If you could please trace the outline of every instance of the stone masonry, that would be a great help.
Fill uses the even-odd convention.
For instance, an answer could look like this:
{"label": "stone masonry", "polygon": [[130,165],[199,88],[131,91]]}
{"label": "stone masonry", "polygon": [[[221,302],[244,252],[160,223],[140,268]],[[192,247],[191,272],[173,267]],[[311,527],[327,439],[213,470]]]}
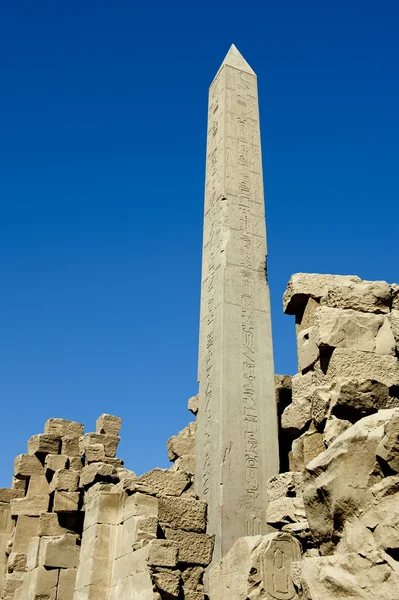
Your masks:
{"label": "stone masonry", "polygon": [[274,389],[274,372],[269,293],[265,261],[267,256],[257,83],[256,74],[233,45],[210,86],[209,99],[204,224],[198,377],[199,381],[199,415],[198,424],[196,489],[199,497],[208,502],[209,531],[216,535],[215,559],[221,558],[239,536],[266,533],[266,480],[278,472],[278,431]]}

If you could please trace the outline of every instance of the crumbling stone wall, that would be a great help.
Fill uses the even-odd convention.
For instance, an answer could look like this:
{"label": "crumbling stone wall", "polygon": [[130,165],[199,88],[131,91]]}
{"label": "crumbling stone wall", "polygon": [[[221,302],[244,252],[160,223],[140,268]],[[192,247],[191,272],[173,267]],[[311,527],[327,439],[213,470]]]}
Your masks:
{"label": "crumbling stone wall", "polygon": [[[46,423],[44,434],[33,436],[28,443],[28,453],[15,458],[12,489],[0,489],[0,596],[5,600],[128,600],[135,598],[154,600],[185,598],[189,600],[204,600],[203,581],[204,568],[211,562],[214,539],[206,533],[206,504],[196,497],[193,490],[195,463],[195,422],[168,442],[169,455],[174,464],[170,469],[155,469],[139,477],[123,467],[123,461],[116,457],[121,419],[110,415],[101,415],[96,424],[96,432],[84,434],[83,424],[61,419],[51,419]],[[197,409],[195,397],[189,400],[189,407],[195,415]]]}
{"label": "crumbling stone wall", "polygon": [[234,600],[282,598],[289,600],[343,600],[349,598],[380,600],[399,600],[399,286],[380,282],[361,281],[358,277],[305,274],[292,276],[284,297],[285,313],[295,315],[298,353],[298,373],[293,378],[276,376],[276,393],[280,419],[280,448],[281,466],[290,468],[268,481],[267,522],[275,532],[239,540],[210,574],[210,600]]}

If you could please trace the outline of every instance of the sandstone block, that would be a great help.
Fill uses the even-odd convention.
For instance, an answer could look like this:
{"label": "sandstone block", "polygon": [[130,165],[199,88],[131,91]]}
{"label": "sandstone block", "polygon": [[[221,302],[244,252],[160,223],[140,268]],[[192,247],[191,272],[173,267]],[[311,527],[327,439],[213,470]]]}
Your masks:
{"label": "sandstone block", "polygon": [[393,309],[389,315],[389,321],[393,336],[394,336],[396,352],[399,354],[399,305],[397,309]]}
{"label": "sandstone block", "polygon": [[301,494],[303,483],[302,472],[292,472],[288,472],[277,475],[268,480],[267,485],[267,494],[269,502],[273,501],[286,496],[294,497]]}
{"label": "sandstone block", "polygon": [[176,598],[179,596],[180,588],[180,571],[176,570],[170,570],[157,568],[152,574],[152,578],[153,582],[158,590],[163,594],[168,595],[165,597],[172,598]]}
{"label": "sandstone block", "polygon": [[386,408],[389,402],[389,390],[388,386],[378,381],[367,379],[363,381],[357,381],[347,379],[341,382],[338,382],[332,395],[332,400],[330,410],[330,414],[337,417],[338,419],[347,420],[353,423],[364,417],[374,413],[378,410]]}
{"label": "sandstone block", "polygon": [[96,420],[96,433],[101,434],[109,434],[114,436],[118,436],[121,428],[122,423],[122,419],[119,417],[107,414],[103,414]]}
{"label": "sandstone block", "polygon": [[41,463],[37,457],[33,455],[25,454],[21,454],[15,458],[14,463],[14,476],[18,479],[25,479],[33,475],[38,475],[43,474],[43,467]]}
{"label": "sandstone block", "polygon": [[45,468],[48,472],[52,473],[58,470],[66,468],[68,460],[68,456],[61,454],[47,454],[45,461]]}
{"label": "sandstone block", "polygon": [[282,415],[281,422],[283,429],[293,434],[301,433],[309,424],[312,418],[312,401],[316,388],[313,372],[309,372],[304,375],[298,374],[292,377],[292,403],[286,407]]}
{"label": "sandstone block", "polygon": [[300,331],[297,335],[298,370],[303,371],[312,366],[319,358],[319,348],[316,342],[316,338],[313,327],[311,327]]}
{"label": "sandstone block", "polygon": [[164,524],[174,529],[182,529],[188,531],[205,532],[206,528],[206,511],[207,507],[206,503],[199,500],[162,496],[159,499],[159,521]]}
{"label": "sandstone block", "polygon": [[93,484],[97,482],[116,482],[117,477],[115,468],[111,465],[104,463],[92,463],[84,467],[81,472],[79,485],[82,487],[86,487]]}
{"label": "sandstone block", "polygon": [[22,572],[14,571],[15,572],[5,574],[5,578],[3,596],[4,600],[12,600],[17,589],[21,587],[26,573]]}
{"label": "sandstone block", "polygon": [[15,552],[27,554],[28,550],[29,544],[32,538],[38,536],[39,522],[39,518],[24,515],[20,515],[17,520],[15,530],[13,544],[13,552]]}
{"label": "sandstone block", "polygon": [[385,425],[384,436],[378,445],[376,450],[376,454],[380,461],[381,461],[387,465],[388,469],[395,473],[399,473],[399,411],[397,411]]}
{"label": "sandstone block", "polygon": [[377,335],[376,339],[375,352],[378,354],[388,354],[395,355],[396,347],[396,342],[391,323],[390,315],[384,317],[383,323]]}
{"label": "sandstone block", "polygon": [[133,516],[154,517],[158,517],[159,506],[159,502],[158,498],[137,492],[132,495],[125,497],[122,514],[123,521]]}
{"label": "sandstone block", "polygon": [[26,491],[26,487],[27,481],[26,479],[18,479],[14,476],[13,475],[12,482],[12,489],[14,490],[18,490],[24,493],[25,495]]}
{"label": "sandstone block", "polygon": [[38,516],[42,513],[47,512],[49,503],[49,499],[48,495],[43,495],[41,496],[35,496],[23,498],[12,499],[10,502],[11,510],[11,514],[14,516],[18,516],[22,515],[29,516]]}
{"label": "sandstone block", "polygon": [[316,274],[298,273],[291,276],[283,297],[283,305],[285,314],[296,314],[303,310],[308,298],[312,298],[319,301],[320,299],[325,297],[330,289],[335,289],[344,285],[348,286],[361,281],[359,277],[353,276],[342,276],[323,274]]}
{"label": "sandstone block", "polygon": [[38,537],[33,537],[30,542],[27,553],[27,571],[31,571],[38,567],[39,561],[40,538]]}
{"label": "sandstone block", "polygon": [[56,490],[63,491],[67,491],[74,492],[78,490],[79,478],[79,472],[68,469],[62,469],[56,471],[50,484],[50,493]]}
{"label": "sandstone block", "polygon": [[[68,513],[77,511],[79,509],[79,505],[80,493],[78,492],[61,491],[57,490],[54,494],[54,504],[53,508],[54,512],[61,513],[66,512]],[[46,512],[45,510],[41,512]]]}
{"label": "sandstone block", "polygon": [[298,522],[306,518],[303,502],[301,498],[283,497],[268,503],[266,514],[266,521],[271,525],[276,525],[294,522]]}
{"label": "sandstone block", "polygon": [[384,322],[384,316],[370,313],[363,313],[358,311],[333,308],[325,306],[320,306],[315,313],[315,339],[318,346],[327,346],[331,348],[345,348],[367,352],[375,352],[377,336]]}
{"label": "sandstone block", "polygon": [[326,448],[324,444],[323,435],[316,431],[309,431],[302,435],[303,445],[303,458],[305,466],[316,457],[323,452]]}
{"label": "sandstone block", "polygon": [[326,423],[323,435],[323,439],[326,447],[330,446],[332,442],[351,426],[353,424],[349,421],[339,419],[335,417],[331,417]]}
{"label": "sandstone block", "polygon": [[[255,589],[259,598],[283,598],[289,600],[293,600],[297,597],[291,574],[291,565],[301,559],[301,547],[299,542],[289,534],[280,532],[262,536],[243,537],[237,540],[227,554],[210,571],[209,579],[210,597],[219,600],[247,600]],[[275,560],[279,555],[279,562]]]}
{"label": "sandstone block", "polygon": [[317,387],[312,395],[311,400],[312,404],[311,409],[311,414],[313,422],[317,426],[321,426],[325,422],[328,417],[330,413],[330,407],[333,394],[330,386],[320,386],[322,387]]}
{"label": "sandstone block", "polygon": [[96,524],[115,524],[120,522],[121,506],[121,495],[117,493],[101,492],[94,496],[87,502],[84,526],[84,529]]}
{"label": "sandstone block", "polygon": [[58,569],[47,569],[41,566],[40,566],[35,569],[27,573],[24,579],[22,587],[22,598],[28,600],[39,600],[43,599],[48,600],[56,600],[58,578],[59,574]]}
{"label": "sandstone block", "polygon": [[67,533],[59,537],[44,537],[40,538],[39,561],[39,565],[42,565],[48,568],[62,568],[64,569],[77,568],[79,560],[79,555],[80,547],[76,545],[77,536],[72,534]]}
{"label": "sandstone block", "polygon": [[14,552],[9,555],[7,565],[7,569],[9,573],[15,571],[21,572],[26,571],[27,565],[27,554],[18,552]]}
{"label": "sandstone block", "polygon": [[181,573],[182,580],[185,591],[190,590],[197,591],[202,589],[202,584],[204,572],[204,568],[199,566],[191,566],[184,569]]}
{"label": "sandstone block", "polygon": [[192,412],[195,415],[197,415],[198,411],[199,402],[199,398],[198,393],[197,395],[189,398],[188,403],[188,410]]}
{"label": "sandstone block", "polygon": [[55,434],[61,436],[75,436],[79,437],[83,435],[84,429],[84,425],[80,423],[64,419],[56,418],[51,418],[46,422],[44,430],[45,434]]}
{"label": "sandstone block", "polygon": [[0,488],[0,502],[7,502],[7,503],[11,501],[11,499],[19,498],[23,498],[25,495],[24,490],[5,488]]}
{"label": "sandstone block", "polygon": [[61,440],[59,435],[55,434],[39,434],[31,437],[28,442],[28,454],[32,455],[37,454],[58,454],[60,450],[60,446]]}
{"label": "sandstone block", "polygon": [[85,459],[87,463],[96,462],[102,462],[105,458],[105,449],[103,444],[93,444],[91,445],[87,445],[85,449]]}
{"label": "sandstone block", "polygon": [[77,571],[77,569],[73,568],[68,568],[66,569],[61,569],[59,573],[59,577],[57,595],[57,600],[73,600],[74,594]]}
{"label": "sandstone block", "polygon": [[57,513],[42,513],[39,518],[39,525],[37,534],[39,537],[48,536],[60,536],[64,535],[69,530],[59,524],[59,518]]}
{"label": "sandstone block", "polygon": [[169,470],[157,468],[136,478],[134,483],[143,485],[153,489],[155,492],[163,495],[180,496],[190,483],[190,478],[184,473],[178,473],[169,471]]}
{"label": "sandstone block", "polygon": [[104,445],[105,451],[105,455],[108,457],[114,458],[116,454],[117,449],[120,439],[120,437],[116,435],[93,433],[87,433],[80,439],[81,454],[84,454],[86,446],[99,443]]}
{"label": "sandstone block", "polygon": [[81,457],[80,456],[78,457],[70,457],[69,462],[69,468],[74,471],[80,471],[83,469],[83,465]]}
{"label": "sandstone block", "polygon": [[149,554],[148,559],[148,564],[151,566],[175,567],[177,563],[178,550],[178,546],[175,542],[166,540],[153,540],[150,544]]}
{"label": "sandstone block", "polygon": [[182,456],[189,455],[195,455],[195,441],[196,423],[190,423],[186,428],[179,432],[179,434],[169,439],[167,443],[168,455],[169,460],[173,461]]}
{"label": "sandstone block", "polygon": [[187,563],[205,566],[209,565],[211,561],[214,544],[214,536],[204,534],[166,528],[165,531],[166,539],[176,543],[178,548],[178,559],[179,563]]}
{"label": "sandstone block", "polygon": [[174,464],[171,468],[171,470],[175,470],[177,471],[186,473],[190,475],[194,475],[196,470],[196,460],[195,455],[184,455],[184,456],[177,458]]}
{"label": "sandstone block", "polygon": [[293,440],[291,450],[289,454],[289,467],[290,471],[297,472],[303,471],[305,467],[304,458],[303,438],[302,436],[297,439]]}
{"label": "sandstone block", "polygon": [[360,382],[368,379],[378,381],[388,386],[399,385],[399,361],[393,356],[383,355],[346,349],[336,348],[333,352],[326,371],[325,377],[327,381],[336,380],[337,377],[344,378],[348,378]]}
{"label": "sandstone block", "polygon": [[80,457],[80,437],[76,436],[63,436],[61,439],[61,450],[62,454],[66,455],[69,457]]}
{"label": "sandstone block", "polygon": [[27,493],[27,497],[49,495],[49,484],[46,477],[43,473],[42,475],[34,475],[29,478]]}

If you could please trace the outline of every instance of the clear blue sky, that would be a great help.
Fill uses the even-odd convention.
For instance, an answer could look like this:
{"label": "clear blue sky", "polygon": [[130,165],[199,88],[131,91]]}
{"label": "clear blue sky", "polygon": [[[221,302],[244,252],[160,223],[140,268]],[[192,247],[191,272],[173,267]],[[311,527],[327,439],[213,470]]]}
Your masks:
{"label": "clear blue sky", "polygon": [[28,436],[42,431],[47,417],[58,416],[83,421],[90,432],[102,411],[124,417],[120,454],[128,467],[140,473],[155,466],[168,466],[165,441],[190,421],[185,401],[197,391],[196,374],[207,100],[207,87],[233,41],[257,73],[259,82],[276,373],[296,372],[293,320],[282,313],[281,297],[291,273],[299,271],[359,274],[362,278],[398,281],[399,118],[398,47],[399,6],[398,2],[304,1],[243,3],[225,2],[140,2],[91,0],[62,2],[18,0],[0,5],[0,394],[2,405],[0,425],[0,485],[9,486],[14,455],[24,452]]}

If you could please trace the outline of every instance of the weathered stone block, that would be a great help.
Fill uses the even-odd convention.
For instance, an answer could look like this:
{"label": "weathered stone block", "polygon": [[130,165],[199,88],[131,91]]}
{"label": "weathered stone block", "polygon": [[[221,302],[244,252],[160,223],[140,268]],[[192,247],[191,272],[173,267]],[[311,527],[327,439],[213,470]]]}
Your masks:
{"label": "weathered stone block", "polygon": [[135,479],[135,484],[147,486],[152,489],[157,493],[164,495],[180,496],[190,483],[190,478],[184,473],[178,473],[163,469],[156,468],[151,471],[140,476]]}
{"label": "weathered stone block", "polygon": [[86,446],[99,443],[104,445],[106,457],[114,458],[116,454],[117,449],[120,439],[120,437],[116,435],[93,433],[87,433],[81,438],[80,443],[80,453],[84,454]]}
{"label": "weathered stone block", "polygon": [[31,437],[28,442],[28,453],[32,455],[37,454],[58,454],[60,450],[60,446],[61,440],[60,436],[56,434],[39,434]]}
{"label": "weathered stone block", "polygon": [[83,469],[83,465],[81,457],[80,456],[78,457],[70,457],[69,460],[69,468],[74,471],[80,471]]}
{"label": "weathered stone block", "polygon": [[80,478],[79,485],[82,487],[86,487],[93,484],[97,482],[116,482],[117,478],[117,474],[115,468],[111,465],[104,463],[97,462],[99,463],[92,463],[88,465],[83,468],[80,474]]}
{"label": "weathered stone block", "polygon": [[266,521],[271,525],[277,525],[287,523],[303,521],[306,517],[302,498],[282,497],[269,503],[266,512]]}
{"label": "weathered stone block", "polygon": [[190,423],[186,428],[179,432],[179,434],[169,439],[167,443],[168,455],[169,460],[173,461],[182,456],[187,455],[195,455],[195,443],[196,423]]}
{"label": "weathered stone block", "polygon": [[[57,491],[56,490],[54,494],[54,504],[53,508],[54,512],[74,512],[78,510],[79,506],[80,492]],[[45,510],[41,512],[46,512]]]}
{"label": "weathered stone block", "polygon": [[158,590],[165,594],[170,598],[178,598],[180,590],[180,571],[176,570],[170,570],[158,568],[154,572],[152,576],[153,582]]}
{"label": "weathered stone block", "polygon": [[270,502],[286,496],[294,497],[301,494],[303,483],[302,472],[292,472],[288,472],[277,475],[268,480],[267,485],[267,493],[269,501]]}
{"label": "weathered stone block", "polygon": [[96,420],[96,433],[101,434],[107,434],[115,436],[118,436],[121,428],[122,423],[122,419],[119,417],[107,414],[103,414]]}
{"label": "weathered stone block", "polygon": [[49,495],[49,484],[46,477],[43,473],[42,475],[34,475],[29,478],[27,493],[27,497]]}
{"label": "weathered stone block", "polygon": [[9,555],[7,564],[7,568],[8,572],[16,571],[21,572],[26,571],[27,565],[27,554],[18,552],[14,552]]}
{"label": "weathered stone block", "polygon": [[376,338],[384,322],[384,316],[376,314],[359,312],[360,311],[331,308],[324,306],[320,306],[315,313],[315,340],[318,346],[327,346],[331,348],[345,348],[367,352],[376,352]]}
{"label": "weathered stone block", "polygon": [[381,462],[385,463],[391,472],[399,473],[399,411],[397,411],[385,425],[385,434],[384,436],[378,445],[375,453]]}
{"label": "weathered stone block", "polygon": [[159,521],[164,524],[168,525],[174,529],[182,529],[188,531],[204,532],[206,528],[206,513],[207,507],[206,503],[199,500],[161,496],[159,499]]}
{"label": "weathered stone block", "polygon": [[65,527],[60,525],[59,518],[57,513],[42,513],[39,518],[39,526],[37,535],[40,537],[47,536],[62,536],[69,531]]}
{"label": "weathered stone block", "polygon": [[339,419],[335,417],[331,417],[331,418],[327,420],[323,434],[323,439],[326,447],[330,446],[332,442],[351,426],[353,424],[349,421]]}
{"label": "weathered stone block", "polygon": [[84,529],[96,524],[116,524],[120,522],[121,510],[121,495],[117,493],[101,492],[90,498],[86,505],[86,512],[84,525]]}
{"label": "weathered stone block", "polygon": [[65,569],[61,569],[59,573],[59,577],[57,595],[57,600],[73,600],[74,596],[74,592],[77,572],[77,569],[73,568],[69,568]]}
{"label": "weathered stone block", "polygon": [[24,515],[20,515],[17,520],[15,530],[13,544],[13,552],[15,552],[27,554],[28,550],[29,544],[32,538],[38,536],[39,522],[39,518]]}
{"label": "weathered stone block", "polygon": [[74,492],[78,490],[79,478],[79,472],[68,469],[62,469],[55,472],[52,480],[50,484],[50,493],[56,490],[63,491],[67,491]]}
{"label": "weathered stone block", "polygon": [[335,289],[344,285],[349,286],[361,281],[359,277],[355,276],[341,276],[325,274],[298,273],[291,276],[283,297],[283,305],[285,314],[296,314],[302,311],[309,297],[319,301],[320,299],[325,297],[330,289]]}
{"label": "weathered stone block", "polygon": [[124,521],[133,516],[158,517],[159,503],[158,498],[137,492],[132,495],[125,497],[122,512],[122,520]]}
{"label": "weathered stone block", "polygon": [[148,564],[151,566],[175,567],[177,563],[178,550],[178,546],[175,542],[167,540],[153,540],[150,544],[149,554],[148,559]]}
{"label": "weathered stone block", "polygon": [[0,502],[7,502],[7,503],[11,501],[11,499],[19,498],[23,498],[25,495],[24,490],[5,488],[0,488]]}
{"label": "weathered stone block", "polygon": [[214,536],[204,534],[166,528],[165,531],[166,539],[175,542],[178,547],[178,559],[179,563],[187,563],[205,566],[209,565],[211,561],[214,544]]}
{"label": "weathered stone block", "polygon": [[85,459],[87,463],[96,462],[103,462],[105,458],[105,449],[103,444],[97,444],[87,445],[85,449]]}
{"label": "weathered stone block", "polygon": [[45,425],[44,432],[50,434],[55,434],[61,436],[75,436],[79,437],[83,435],[84,429],[84,425],[80,423],[64,419],[56,418],[52,418],[47,421]]}
{"label": "weathered stone block", "polygon": [[198,393],[197,395],[189,398],[188,403],[188,410],[192,412],[195,415],[197,415],[198,411],[199,402],[199,398]]}
{"label": "weathered stone block", "polygon": [[10,502],[11,510],[11,514],[14,516],[18,516],[22,515],[29,516],[38,516],[42,513],[47,512],[49,503],[49,499],[48,495],[43,495],[41,496],[35,496],[23,498],[12,499]]}
{"label": "weathered stone block", "polygon": [[58,470],[66,468],[68,460],[68,456],[61,454],[47,454],[45,461],[45,468],[48,472],[52,473]]}
{"label": "weathered stone block", "polygon": [[63,436],[61,443],[61,452],[69,457],[80,457],[80,437],[76,436]]}
{"label": "weathered stone block", "polygon": [[18,479],[25,479],[33,475],[38,475],[43,474],[44,470],[42,464],[36,456],[27,454],[21,454],[15,458],[14,463],[14,476]]}
{"label": "weathered stone block", "polygon": [[57,569],[47,569],[42,566],[40,566],[30,571],[25,576],[22,587],[22,598],[28,600],[39,600],[43,599],[48,600],[56,600],[57,588],[59,573]]}
{"label": "weathered stone block", "polygon": [[356,381],[348,379],[337,383],[332,398],[330,410],[331,415],[343,420],[347,420],[353,423],[364,417],[374,413],[381,409],[386,408],[389,402],[389,390],[388,386],[378,381],[367,379],[363,381]]}
{"label": "weathered stone block", "polygon": [[79,555],[80,547],[76,545],[77,536],[69,533],[59,537],[44,537],[40,538],[39,558],[38,556],[39,565],[42,565],[48,568],[61,568],[66,569],[73,568],[77,568],[79,560]]}
{"label": "weathered stone block", "polygon": [[399,385],[399,362],[394,356],[384,355],[346,349],[336,348],[333,352],[325,372],[325,377],[328,382],[334,380],[338,377],[343,378],[348,378],[360,382],[368,379],[378,381],[388,386]]}

